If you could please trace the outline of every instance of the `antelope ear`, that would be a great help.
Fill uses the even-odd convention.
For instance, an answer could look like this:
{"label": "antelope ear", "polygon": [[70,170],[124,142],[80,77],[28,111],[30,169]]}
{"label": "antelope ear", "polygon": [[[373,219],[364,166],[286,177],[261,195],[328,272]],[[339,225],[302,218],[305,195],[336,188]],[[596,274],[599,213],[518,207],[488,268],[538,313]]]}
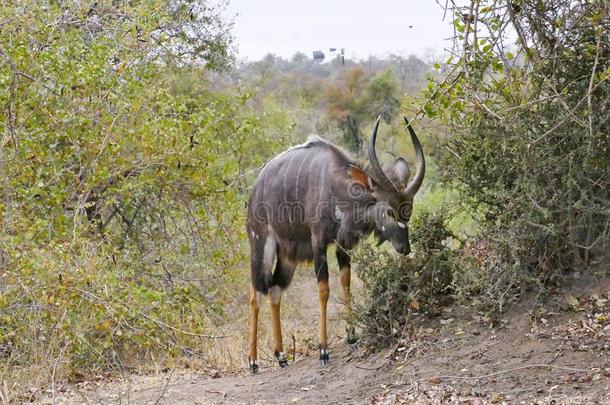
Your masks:
{"label": "antelope ear", "polygon": [[354,165],[349,164],[347,168],[347,173],[350,178],[363,186],[369,191],[373,191],[375,184],[372,178],[362,169]]}
{"label": "antelope ear", "polygon": [[407,161],[400,157],[394,160],[394,162],[390,170],[390,178],[393,182],[398,188],[405,188],[408,184],[410,177],[410,169]]}

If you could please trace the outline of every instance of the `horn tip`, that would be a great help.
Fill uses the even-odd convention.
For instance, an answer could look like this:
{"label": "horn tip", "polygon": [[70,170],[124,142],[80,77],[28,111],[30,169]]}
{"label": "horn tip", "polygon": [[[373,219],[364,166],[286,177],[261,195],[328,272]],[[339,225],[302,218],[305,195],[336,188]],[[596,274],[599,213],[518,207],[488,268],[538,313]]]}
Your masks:
{"label": "horn tip", "polygon": [[380,114],[377,118],[375,122],[373,130],[374,136],[375,136],[381,121],[382,115]]}

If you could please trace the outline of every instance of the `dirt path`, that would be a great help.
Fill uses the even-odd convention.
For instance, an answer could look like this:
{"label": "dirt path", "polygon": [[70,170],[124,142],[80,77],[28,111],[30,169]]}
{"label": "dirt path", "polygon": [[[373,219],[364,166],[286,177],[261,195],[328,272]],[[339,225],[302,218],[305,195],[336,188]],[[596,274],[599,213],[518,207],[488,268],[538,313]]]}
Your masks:
{"label": "dirt path", "polygon": [[280,404],[298,402],[309,404],[314,403],[344,403],[361,399],[369,395],[370,381],[376,372],[355,368],[350,363],[352,359],[347,350],[334,350],[334,363],[322,370],[318,365],[318,361],[312,358],[302,361],[285,370],[263,372],[256,376],[241,376],[227,379],[201,380],[194,379],[188,382],[170,383],[165,390],[158,386],[153,388],[136,391],[132,396],[133,403],[151,403],[162,397],[161,403],[183,404],[206,403],[249,404]]}
{"label": "dirt path", "polygon": [[163,375],[145,377],[133,376],[128,383],[105,383],[91,387],[71,388],[58,398],[60,403],[203,404],[284,404],[288,403],[321,404],[377,403],[385,404],[440,403],[484,404],[489,403],[589,403],[610,404],[610,281],[606,277],[559,295],[532,314],[534,300],[530,299],[519,305],[494,328],[489,328],[486,318],[472,313],[458,313],[458,309],[448,310],[438,319],[422,323],[409,340],[389,351],[364,359],[362,350],[351,348],[340,339],[339,329],[335,327],[335,338],[331,346],[331,365],[323,370],[314,356],[292,363],[288,369],[263,368],[257,376],[242,375],[213,378],[209,375],[190,372],[174,372]]}

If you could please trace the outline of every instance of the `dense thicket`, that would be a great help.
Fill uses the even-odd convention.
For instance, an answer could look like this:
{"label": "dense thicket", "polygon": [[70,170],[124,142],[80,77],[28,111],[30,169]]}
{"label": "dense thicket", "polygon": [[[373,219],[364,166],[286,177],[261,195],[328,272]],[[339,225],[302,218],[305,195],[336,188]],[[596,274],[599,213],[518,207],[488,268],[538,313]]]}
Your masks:
{"label": "dense thicket", "polygon": [[524,291],[533,289],[543,296],[568,277],[588,272],[594,276],[608,274],[608,250],[610,231],[610,7],[606,1],[532,1],[476,0],[463,7],[452,8],[455,37],[453,56],[436,66],[448,73],[444,77],[430,82],[422,97],[421,109],[432,121],[440,124],[435,148],[429,148],[441,173],[439,183],[427,176],[431,191],[416,203],[411,234],[416,258],[403,260],[370,248],[360,252],[353,263],[367,290],[358,312],[365,340],[382,346],[408,335],[415,314],[435,315],[441,306],[454,299],[496,316]]}
{"label": "dense thicket", "polygon": [[449,180],[458,183],[470,210],[483,217],[484,237],[502,261],[499,266],[495,260],[480,273],[482,278],[492,275],[488,291],[497,305],[501,305],[506,289],[529,281],[545,283],[562,275],[564,270],[584,269],[601,262],[608,247],[610,211],[609,191],[610,75],[610,26],[608,2],[602,1],[576,1],[557,0],[546,2],[518,1],[474,1],[466,8],[455,10],[456,46],[458,57],[448,60],[449,77],[429,88],[428,96],[433,100],[424,106],[429,116],[438,118],[449,127],[440,166]]}
{"label": "dense thicket", "polygon": [[229,24],[221,18],[221,11],[205,2],[170,1],[119,2],[99,1],[60,2],[4,2],[0,7],[0,96],[2,131],[0,151],[0,373],[11,376],[13,370],[44,370],[32,378],[75,377],[96,369],[124,368],[155,352],[162,358],[201,351],[200,338],[210,333],[213,315],[222,311],[225,281],[234,279],[241,258],[243,197],[240,192],[245,171],[260,165],[286,134],[287,127],[247,108],[249,94],[213,92],[208,71],[227,69],[231,64]]}

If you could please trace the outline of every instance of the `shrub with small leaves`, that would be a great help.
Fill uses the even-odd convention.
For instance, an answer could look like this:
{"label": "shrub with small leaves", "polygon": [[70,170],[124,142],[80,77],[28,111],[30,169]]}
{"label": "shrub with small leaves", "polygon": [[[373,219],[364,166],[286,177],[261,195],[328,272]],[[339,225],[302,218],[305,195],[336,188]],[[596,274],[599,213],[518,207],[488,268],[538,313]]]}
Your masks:
{"label": "shrub with small leaves", "polygon": [[370,244],[364,244],[354,261],[354,269],[364,284],[366,291],[364,300],[357,308],[356,315],[366,342],[374,346],[384,346],[401,336],[405,323],[410,312],[426,313],[432,315],[438,313],[439,309],[451,301],[452,283],[454,273],[457,269],[457,253],[449,248],[447,242],[453,236],[446,226],[447,219],[444,215],[424,212],[412,219],[410,230],[414,253],[414,257],[402,257],[392,253],[385,249],[376,249]]}

